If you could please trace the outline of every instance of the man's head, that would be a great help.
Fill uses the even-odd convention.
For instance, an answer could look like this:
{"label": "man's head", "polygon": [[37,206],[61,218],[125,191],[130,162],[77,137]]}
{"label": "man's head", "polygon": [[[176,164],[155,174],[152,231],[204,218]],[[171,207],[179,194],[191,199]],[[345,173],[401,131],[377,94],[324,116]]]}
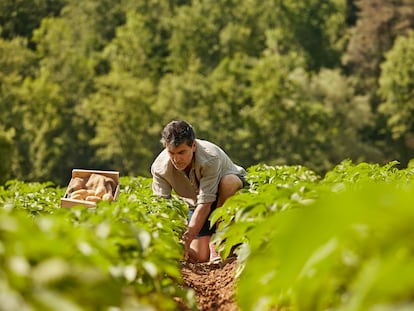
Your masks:
{"label": "man's head", "polygon": [[169,145],[177,147],[183,143],[187,144],[188,146],[192,146],[195,139],[195,133],[191,125],[185,121],[172,121],[165,126],[162,132],[162,137],[161,141],[165,147],[169,146]]}
{"label": "man's head", "polygon": [[161,141],[168,152],[171,161],[175,168],[179,170],[184,170],[187,168],[191,167],[192,159],[196,148],[195,139],[195,133],[191,125],[184,121],[173,121],[166,125],[162,132],[162,137]]}

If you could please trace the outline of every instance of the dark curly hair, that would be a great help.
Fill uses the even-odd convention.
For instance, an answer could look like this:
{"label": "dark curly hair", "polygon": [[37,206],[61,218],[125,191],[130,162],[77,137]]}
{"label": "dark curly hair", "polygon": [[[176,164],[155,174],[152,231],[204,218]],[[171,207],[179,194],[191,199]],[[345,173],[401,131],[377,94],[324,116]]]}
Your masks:
{"label": "dark curly hair", "polygon": [[183,143],[187,143],[186,144],[191,147],[195,139],[195,132],[192,126],[188,122],[181,120],[174,120],[167,124],[163,129],[162,134],[161,143],[165,146],[171,145],[177,147]]}

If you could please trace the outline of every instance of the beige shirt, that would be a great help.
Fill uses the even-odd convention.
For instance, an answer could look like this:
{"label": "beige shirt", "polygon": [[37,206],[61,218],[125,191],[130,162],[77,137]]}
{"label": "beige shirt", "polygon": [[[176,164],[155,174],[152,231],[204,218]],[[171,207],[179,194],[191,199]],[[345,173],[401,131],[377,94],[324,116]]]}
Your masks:
{"label": "beige shirt", "polygon": [[153,178],[152,189],[154,194],[166,198],[170,198],[173,189],[190,207],[195,207],[197,204],[215,202],[217,194],[219,182],[224,175],[234,174],[243,177],[246,173],[245,169],[233,163],[229,157],[221,148],[214,144],[207,141],[196,139],[196,150],[193,157],[192,167],[188,177],[184,171],[178,170],[171,163],[170,158],[166,149],[161,152],[155,160],[151,167],[151,171]]}

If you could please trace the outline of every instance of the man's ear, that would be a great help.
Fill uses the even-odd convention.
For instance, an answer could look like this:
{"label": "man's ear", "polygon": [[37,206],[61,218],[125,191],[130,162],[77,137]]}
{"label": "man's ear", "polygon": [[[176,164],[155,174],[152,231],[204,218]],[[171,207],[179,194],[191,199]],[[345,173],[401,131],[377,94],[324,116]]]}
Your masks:
{"label": "man's ear", "polygon": [[192,147],[192,151],[195,152],[196,150],[196,143],[194,140]]}

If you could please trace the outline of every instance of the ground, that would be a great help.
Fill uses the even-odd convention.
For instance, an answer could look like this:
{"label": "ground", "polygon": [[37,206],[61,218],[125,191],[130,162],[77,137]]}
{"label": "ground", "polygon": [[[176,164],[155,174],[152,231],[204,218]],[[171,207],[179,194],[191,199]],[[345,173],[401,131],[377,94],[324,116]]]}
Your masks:
{"label": "ground", "polygon": [[[181,271],[185,286],[192,288],[196,294],[198,310],[203,311],[240,311],[234,299],[235,287],[235,275],[237,267],[237,258],[230,258],[219,263],[196,263],[182,262]],[[183,311],[188,310],[183,306]]]}

